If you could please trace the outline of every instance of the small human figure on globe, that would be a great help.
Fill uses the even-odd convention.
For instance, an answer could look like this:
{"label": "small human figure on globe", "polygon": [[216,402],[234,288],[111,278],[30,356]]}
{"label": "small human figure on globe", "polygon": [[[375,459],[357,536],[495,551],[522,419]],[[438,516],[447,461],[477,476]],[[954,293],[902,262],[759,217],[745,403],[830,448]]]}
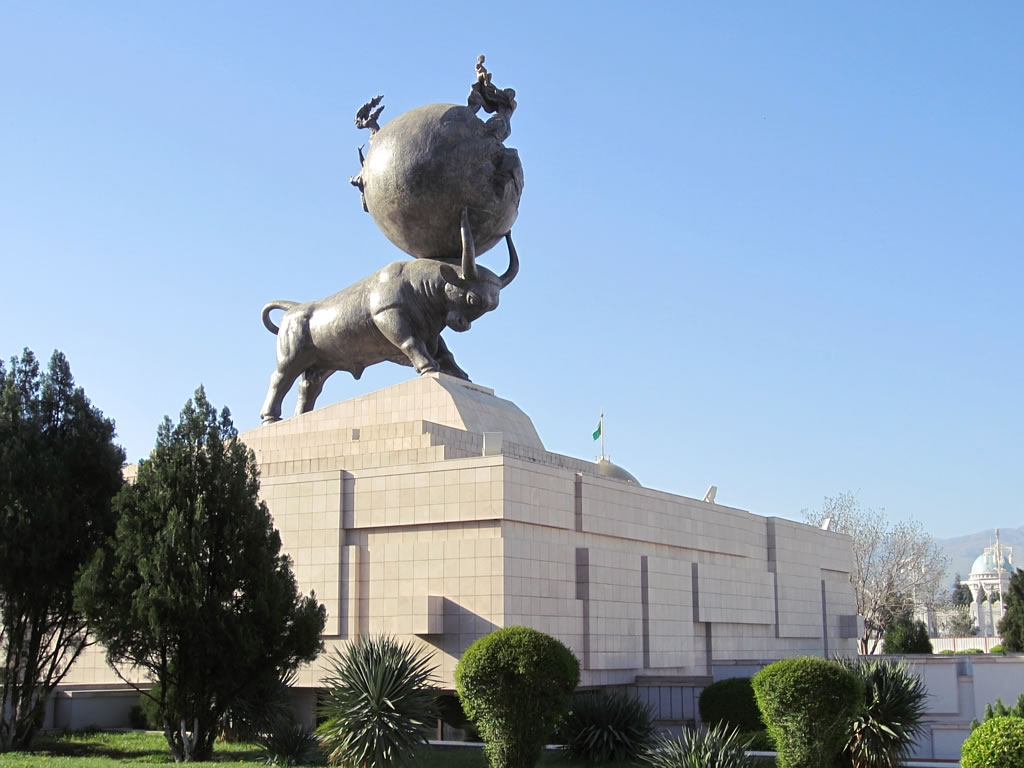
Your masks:
{"label": "small human figure on globe", "polygon": [[475,68],[477,78],[472,87],[466,103],[476,113],[482,107],[486,113],[497,113],[486,122],[489,132],[500,141],[504,141],[511,134],[510,119],[517,105],[515,99],[515,90],[510,88],[499,89],[492,84],[492,74],[484,67],[485,55],[479,54]]}

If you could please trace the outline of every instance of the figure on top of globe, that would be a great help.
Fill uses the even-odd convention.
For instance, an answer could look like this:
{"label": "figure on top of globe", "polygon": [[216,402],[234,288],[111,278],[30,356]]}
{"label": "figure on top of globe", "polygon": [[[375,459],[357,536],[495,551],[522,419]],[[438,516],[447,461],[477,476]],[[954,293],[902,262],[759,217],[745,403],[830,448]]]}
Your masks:
{"label": "figure on top of globe", "polygon": [[[356,127],[370,129],[369,149],[364,157],[360,147],[361,170],[350,182],[361,190],[363,206],[390,241],[410,256],[459,263],[463,249],[460,226],[461,211],[466,208],[477,254],[485,253],[506,236],[516,219],[523,186],[523,172],[518,152],[502,143],[510,134],[510,118],[516,107],[515,90],[494,87],[481,54],[476,63],[476,76],[465,106],[450,104],[430,104],[410,110],[379,127],[382,95],[368,102],[356,113]],[[481,108],[492,116],[485,122],[476,115]]]}

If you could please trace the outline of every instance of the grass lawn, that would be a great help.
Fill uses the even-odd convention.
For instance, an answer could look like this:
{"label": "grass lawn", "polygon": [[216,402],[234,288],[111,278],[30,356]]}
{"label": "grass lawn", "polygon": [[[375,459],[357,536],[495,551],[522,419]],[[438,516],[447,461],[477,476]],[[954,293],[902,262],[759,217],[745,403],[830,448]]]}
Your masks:
{"label": "grass lawn", "polygon": [[[0,768],[44,765],[53,767],[93,768],[119,766],[147,765],[173,763],[167,743],[163,735],[158,733],[133,731],[129,732],[80,732],[57,735],[43,734],[37,737],[32,751],[25,753],[16,752],[0,754]],[[257,746],[249,744],[226,744],[218,742],[215,747],[215,763],[192,763],[197,766],[219,765],[223,763],[259,764]]]}
{"label": "grass lawn", "polygon": [[[112,768],[116,766],[150,766],[154,764],[173,764],[166,742],[162,734],[133,731],[124,733],[88,732],[38,736],[32,752],[0,754],[0,768],[24,768],[43,765],[55,768]],[[430,747],[424,753],[420,765],[424,768],[486,768],[487,764],[481,749]],[[238,765],[263,765],[256,744],[227,744],[218,742],[215,747],[214,762],[189,764],[196,766],[216,766],[223,768],[226,763]],[[560,753],[546,752],[538,764],[544,768],[590,768],[586,763],[566,760]],[[601,768],[634,768],[634,763],[604,763]],[[764,762],[764,768],[772,768],[773,762]]]}
{"label": "grass lawn", "polygon": [[[21,768],[42,765],[58,768],[112,768],[116,766],[150,766],[156,764],[174,764],[162,733],[134,732],[86,732],[39,736],[31,753],[0,753],[0,768]],[[481,749],[432,747],[423,752],[422,768],[486,768],[487,764]],[[225,763],[240,765],[263,765],[259,755],[259,747],[251,744],[228,744],[216,742],[213,762],[190,764],[197,766],[216,766],[223,768]],[[550,768],[584,768],[585,764],[568,761],[556,753],[546,753],[538,765]],[[606,764],[608,768],[633,768],[624,764]]]}

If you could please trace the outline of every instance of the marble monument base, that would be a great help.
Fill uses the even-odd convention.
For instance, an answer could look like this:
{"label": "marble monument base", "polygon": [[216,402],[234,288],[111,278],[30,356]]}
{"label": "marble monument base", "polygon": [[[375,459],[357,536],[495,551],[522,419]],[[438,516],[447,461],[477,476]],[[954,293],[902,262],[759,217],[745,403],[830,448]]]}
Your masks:
{"label": "marble monument base", "polygon": [[[327,652],[363,633],[387,633],[421,644],[433,654],[439,686],[452,690],[455,667],[467,645],[499,627],[526,624],[556,636],[572,649],[581,662],[581,686],[618,686],[651,703],[659,721],[694,721],[696,696],[715,676],[751,675],[765,661],[796,655],[855,654],[858,629],[850,576],[852,557],[849,537],[799,523],[659,491],[605,474],[607,467],[546,451],[529,417],[513,403],[495,396],[490,389],[435,373],[243,433],[240,438],[255,451],[261,474],[261,488],[303,593],[313,590],[329,611],[324,639]],[[56,727],[71,727],[82,718],[106,724],[95,703],[109,701],[126,687],[105,664],[102,648],[92,647],[76,663],[58,695],[81,700]],[[295,692],[308,721],[325,664],[323,658],[301,669]],[[634,425],[657,439],[662,425]]]}

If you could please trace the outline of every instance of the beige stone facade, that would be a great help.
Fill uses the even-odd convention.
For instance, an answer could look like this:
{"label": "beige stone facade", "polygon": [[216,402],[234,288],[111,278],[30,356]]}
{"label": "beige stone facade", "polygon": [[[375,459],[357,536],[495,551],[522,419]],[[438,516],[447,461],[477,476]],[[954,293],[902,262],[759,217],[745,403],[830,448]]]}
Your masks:
{"label": "beige stone facade", "polygon": [[[532,422],[519,408],[482,387],[436,373],[247,432],[240,437],[255,451],[260,466],[262,489],[303,592],[314,590],[329,612],[324,641],[329,649],[363,633],[389,633],[416,640],[434,653],[442,685],[451,688],[458,657],[473,640],[499,627],[524,623],[556,636],[572,648],[582,663],[582,685],[631,685],[637,682],[710,680],[716,665],[738,665],[801,654],[854,653],[857,630],[848,537],[801,524],[649,489],[600,475],[594,463],[546,452]],[[66,683],[115,682],[96,652],[77,665]],[[316,687],[323,665],[316,662],[301,672],[299,685]]]}

